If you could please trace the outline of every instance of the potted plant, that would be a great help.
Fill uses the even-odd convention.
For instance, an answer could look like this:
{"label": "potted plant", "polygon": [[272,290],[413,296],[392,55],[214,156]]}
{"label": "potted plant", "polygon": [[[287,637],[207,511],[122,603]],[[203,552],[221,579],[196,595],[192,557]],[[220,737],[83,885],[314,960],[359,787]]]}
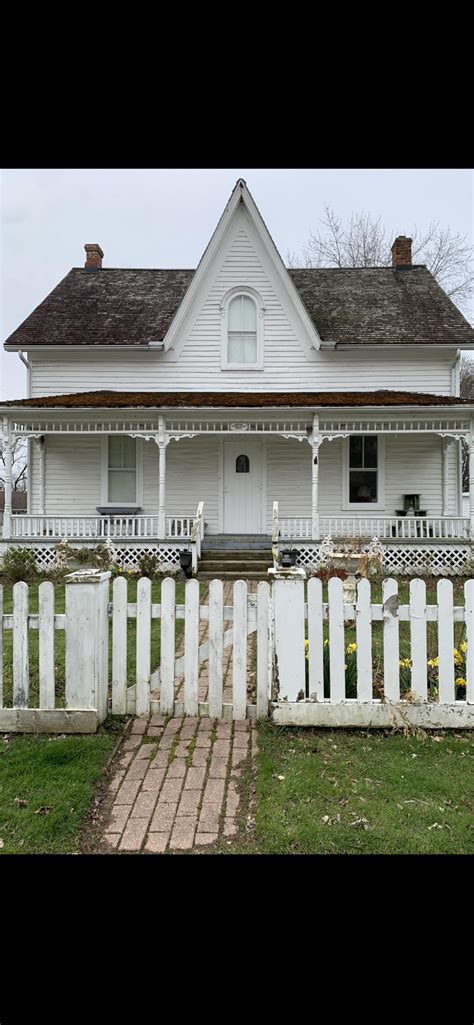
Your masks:
{"label": "potted plant", "polygon": [[295,566],[298,554],[298,549],[283,549],[280,554],[280,563],[283,568],[287,568]]}

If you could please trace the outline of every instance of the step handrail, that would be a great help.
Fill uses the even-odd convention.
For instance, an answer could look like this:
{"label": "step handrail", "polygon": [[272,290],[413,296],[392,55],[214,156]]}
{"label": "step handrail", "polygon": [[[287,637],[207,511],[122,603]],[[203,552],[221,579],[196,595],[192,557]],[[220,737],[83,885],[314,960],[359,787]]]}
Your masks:
{"label": "step handrail", "polygon": [[192,569],[192,573],[197,573],[199,560],[201,553],[201,542],[204,536],[204,521],[203,517],[204,503],[202,500],[198,505],[196,515],[192,525],[191,532]]}

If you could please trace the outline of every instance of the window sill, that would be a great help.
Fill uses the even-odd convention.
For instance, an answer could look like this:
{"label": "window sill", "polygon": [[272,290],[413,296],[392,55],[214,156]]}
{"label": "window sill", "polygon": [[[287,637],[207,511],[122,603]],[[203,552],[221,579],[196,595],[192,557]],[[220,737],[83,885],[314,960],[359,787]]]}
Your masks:
{"label": "window sill", "polygon": [[111,514],[118,515],[133,515],[141,512],[141,508],[136,503],[130,504],[123,503],[121,504],[116,503],[112,504],[106,504],[95,509],[100,515],[107,515]]}
{"label": "window sill", "polygon": [[226,371],[264,371],[264,365],[244,364],[233,364],[229,365],[223,364],[221,366],[221,370]]}
{"label": "window sill", "polygon": [[344,512],[355,512],[355,513],[360,511],[365,512],[373,511],[378,512],[385,512],[385,505],[380,504],[376,503],[369,503],[367,504],[350,504],[342,505],[341,508]]}

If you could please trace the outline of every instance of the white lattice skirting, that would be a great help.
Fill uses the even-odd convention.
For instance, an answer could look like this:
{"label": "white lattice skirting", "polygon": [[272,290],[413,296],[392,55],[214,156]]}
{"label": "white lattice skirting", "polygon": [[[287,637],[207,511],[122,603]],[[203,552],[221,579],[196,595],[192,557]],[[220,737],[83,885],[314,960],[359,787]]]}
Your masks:
{"label": "white lattice skirting", "polygon": [[[138,570],[140,560],[145,554],[158,556],[160,567],[164,572],[169,567],[179,567],[179,555],[181,551],[190,548],[184,543],[180,544],[152,543],[137,544],[131,545],[114,542],[114,547],[118,554],[118,566],[123,569]],[[15,543],[15,547],[25,547],[33,549],[35,553],[37,567],[41,572],[52,568],[55,558],[54,545],[46,545],[35,542],[25,542],[20,545]],[[71,547],[95,547],[95,545],[84,545],[79,542],[71,542]]]}
{"label": "white lattice skirting", "polygon": [[[471,547],[467,545],[433,544],[421,545],[383,545],[384,555],[383,572],[399,575],[427,575],[431,574],[436,576],[467,575],[472,572],[471,559]],[[297,565],[307,569],[317,569],[319,564],[319,544],[295,545],[298,551]],[[365,550],[366,546],[361,549]]]}

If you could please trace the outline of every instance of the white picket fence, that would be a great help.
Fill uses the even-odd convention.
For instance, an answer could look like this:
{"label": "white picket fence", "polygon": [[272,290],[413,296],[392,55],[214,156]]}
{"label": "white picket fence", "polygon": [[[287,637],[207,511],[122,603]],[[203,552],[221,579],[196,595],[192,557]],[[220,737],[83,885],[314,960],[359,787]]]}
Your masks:
{"label": "white picket fence", "polygon": [[[204,600],[195,579],[186,582],[184,604],[176,604],[176,584],[172,578],[162,581],[159,604],[152,601],[152,582],[145,577],[138,581],[136,602],[129,602],[128,580],[117,576],[110,593],[110,573],[87,571],[70,575],[66,588],[66,613],[55,614],[53,585],[47,581],[39,586],[39,613],[28,613],[29,588],[24,582],[13,588],[13,613],[3,614],[0,588],[0,655],[3,631],[13,631],[11,692],[4,702],[0,656],[0,730],[93,732],[110,710],[115,714],[159,712],[163,714],[206,715],[216,718],[272,717],[277,723],[328,726],[379,726],[411,723],[428,727],[474,727],[474,580],[465,582],[465,604],[454,607],[452,582],[439,580],[436,605],[427,605],[425,582],[411,580],[409,604],[399,604],[396,580],[384,580],[381,603],[372,603],[370,582],[359,581],[356,602],[345,602],[342,580],[331,578],[325,602],[320,579],[278,574],[272,583],[260,582],[256,593],[250,594],[245,581],[234,582],[231,604],[224,605],[224,582],[214,579]],[[468,646],[465,657],[466,696],[456,698],[454,648],[459,623]],[[435,701],[427,686],[428,624],[435,624],[439,685]],[[347,633],[357,643],[357,696],[348,697],[346,686]],[[409,696],[400,692],[400,624],[412,659]],[[65,683],[58,702],[55,668],[55,632],[65,633]],[[38,630],[38,694],[31,708],[29,637]],[[383,700],[376,696],[374,669],[383,648]],[[248,676],[249,644],[255,659],[255,681],[250,688]],[[160,657],[154,665],[151,652],[157,651],[155,621],[159,623]],[[383,644],[373,645],[373,625],[380,623]],[[324,679],[324,651],[329,651],[329,688]],[[200,670],[205,669],[207,684],[205,698],[200,693]],[[185,630],[176,629],[181,620]]]}
{"label": "white picket fence", "polygon": [[[427,727],[474,726],[474,580],[465,581],[465,605],[453,606],[453,583],[445,578],[437,583],[437,605],[426,605],[426,582],[417,579],[410,582],[410,599],[408,604],[399,604],[397,580],[389,578],[382,583],[382,603],[371,603],[371,585],[367,579],[358,581],[356,603],[344,602],[343,582],[335,577],[328,581],[328,602],[323,602],[323,589],[320,579],[309,578],[306,594],[303,579],[275,580],[273,601],[275,640],[275,661],[273,685],[273,718],[280,723],[344,726],[387,725],[404,722]],[[465,660],[466,698],[456,699],[454,651],[455,645],[454,623],[464,623],[467,648]],[[427,640],[427,623],[437,623],[438,693],[435,700],[428,693]],[[406,698],[400,692],[400,623],[408,623],[411,666],[410,694]],[[372,625],[375,621],[382,624],[383,648],[383,700],[374,695],[374,661]],[[356,697],[347,697],[346,689],[347,631],[355,628],[357,668]],[[324,690],[324,621],[328,622],[329,678],[329,695]],[[307,622],[308,648],[307,670],[304,649],[305,618]]]}

